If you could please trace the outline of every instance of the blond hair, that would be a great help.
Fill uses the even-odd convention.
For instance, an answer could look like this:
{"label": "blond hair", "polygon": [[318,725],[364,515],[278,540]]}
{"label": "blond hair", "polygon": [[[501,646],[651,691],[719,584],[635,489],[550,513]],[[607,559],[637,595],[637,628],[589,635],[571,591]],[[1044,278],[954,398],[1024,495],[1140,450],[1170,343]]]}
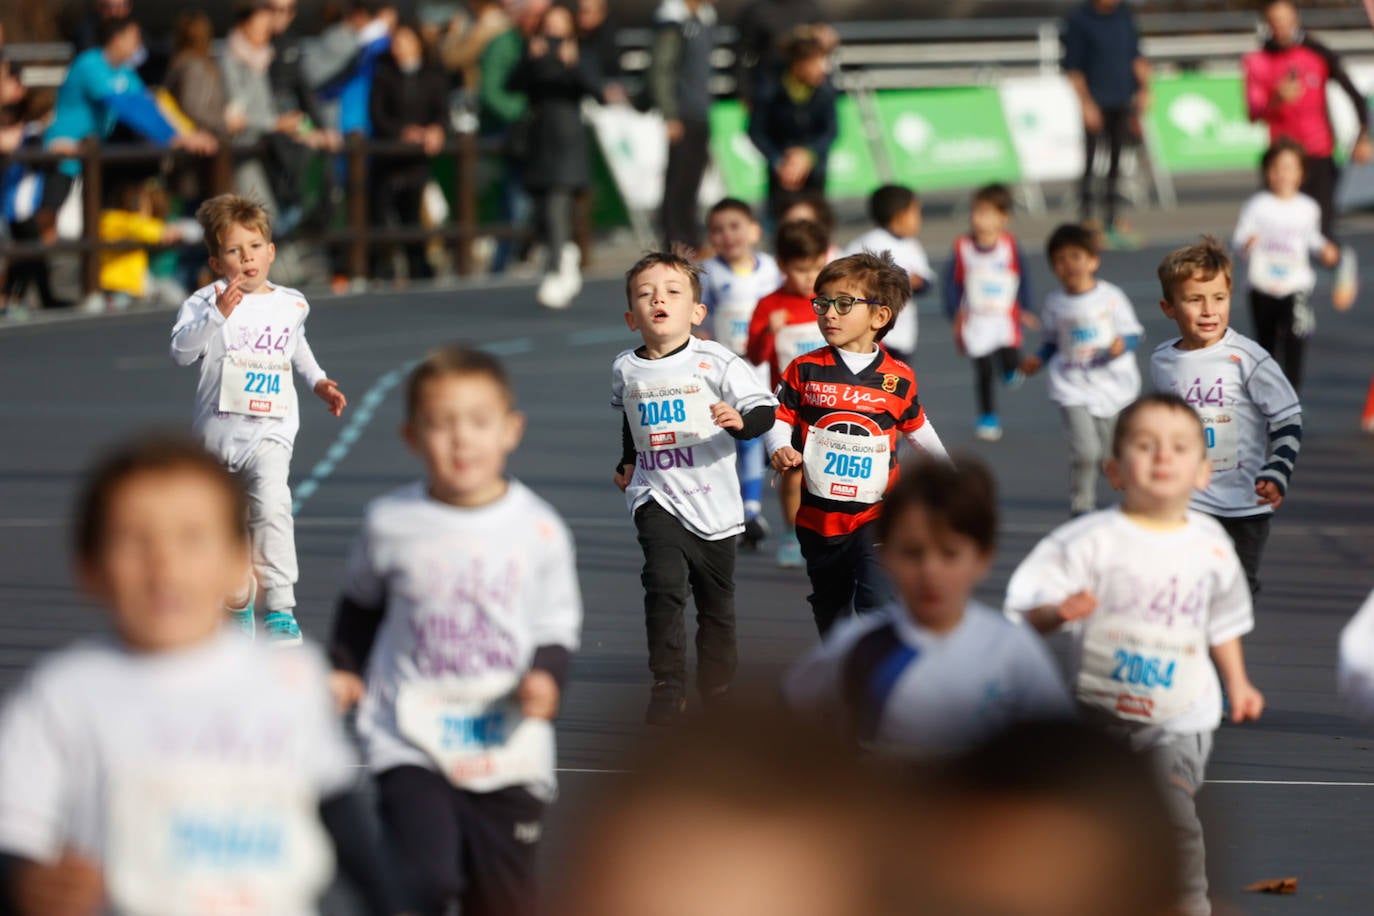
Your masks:
{"label": "blond hair", "polygon": [[1228,288],[1232,283],[1232,262],[1225,249],[1217,239],[1209,235],[1203,235],[1197,243],[1179,248],[1169,253],[1160,264],[1157,271],[1163,297],[1167,302],[1174,303],[1184,283],[1195,278],[1205,282],[1213,279],[1219,274],[1224,275]]}
{"label": "blond hair", "polygon": [[211,257],[219,257],[221,240],[231,227],[236,226],[259,232],[266,241],[271,241],[271,220],[264,206],[256,200],[242,195],[226,193],[207,200],[197,209],[196,218],[204,232],[204,240]]}

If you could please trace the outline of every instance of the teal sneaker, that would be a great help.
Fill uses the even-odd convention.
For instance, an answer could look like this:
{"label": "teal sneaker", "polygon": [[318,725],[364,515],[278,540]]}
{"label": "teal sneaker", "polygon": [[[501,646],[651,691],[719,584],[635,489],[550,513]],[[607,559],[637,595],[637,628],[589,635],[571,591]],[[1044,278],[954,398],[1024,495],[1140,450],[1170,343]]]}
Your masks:
{"label": "teal sneaker", "polygon": [[289,611],[276,611],[266,615],[263,622],[267,641],[272,648],[288,648],[301,645],[303,641],[301,630],[293,614]]}
{"label": "teal sneaker", "polygon": [[247,607],[240,609],[226,609],[227,621],[229,626],[250,640],[255,639],[256,624],[255,619],[254,607],[251,602]]}
{"label": "teal sneaker", "polygon": [[789,531],[783,538],[778,548],[776,560],[779,568],[802,568],[805,564],[799,542],[794,531]]}

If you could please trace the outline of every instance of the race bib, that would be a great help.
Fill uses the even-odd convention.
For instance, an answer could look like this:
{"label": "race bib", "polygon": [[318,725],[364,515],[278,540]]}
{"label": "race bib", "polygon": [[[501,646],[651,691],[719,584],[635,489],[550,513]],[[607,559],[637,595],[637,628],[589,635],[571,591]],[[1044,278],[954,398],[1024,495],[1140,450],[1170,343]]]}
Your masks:
{"label": "race bib", "polygon": [[1109,316],[1084,316],[1079,320],[1070,322],[1065,326],[1060,345],[1068,365],[1078,367],[1091,367],[1110,345],[1114,339],[1113,326]]}
{"label": "race bib", "polygon": [[885,436],[856,435],[812,427],[808,431],[803,451],[804,480],[808,491],[817,496],[834,501],[873,504],[881,501],[886,491],[890,472],[889,439]]}
{"label": "race bib", "polygon": [[1197,628],[1176,629],[1118,617],[1094,618],[1088,620],[1083,642],[1082,662],[1076,686],[1076,696],[1085,704],[1128,720],[1156,724],[1170,720],[1188,711],[1197,701],[1211,676],[1205,634]]}
{"label": "race bib", "polygon": [[965,286],[965,295],[970,313],[977,315],[1008,315],[1015,305],[1019,284],[1019,276],[1011,271],[988,268],[974,271]]}
{"label": "race bib", "polygon": [[785,370],[789,364],[801,355],[826,346],[826,340],[815,323],[786,325],[775,334],[775,351],[779,370]]}
{"label": "race bib", "polygon": [[1250,254],[1249,278],[1251,285],[1262,290],[1275,289],[1285,294],[1298,286],[1298,282],[1310,267],[1307,251],[1279,241],[1261,241],[1255,245]]}
{"label": "race bib", "polygon": [[318,820],[318,799],[302,780],[280,770],[245,774],[240,768],[213,765],[160,767],[153,773],[117,774],[111,778],[106,873],[113,910],[125,916],[253,916],[310,912],[332,876],[333,854]]}
{"label": "race bib", "polygon": [[1228,407],[1196,407],[1203,425],[1208,457],[1212,462],[1214,472],[1234,470],[1238,465],[1239,437],[1236,419]]}
{"label": "race bib", "polygon": [[714,317],[714,330],[718,342],[737,355],[745,355],[748,343],[749,329],[756,303],[748,299],[726,301],[717,307]]}
{"label": "race bib", "polygon": [[660,449],[689,447],[702,443],[720,431],[711,416],[711,406],[718,399],[702,379],[689,377],[675,380],[628,383],[624,396],[626,414],[637,451],[642,452]]}
{"label": "race bib", "polygon": [[296,397],[290,360],[284,357],[231,352],[223,357],[218,410],[222,412],[252,416],[279,418],[289,416],[295,408]]}
{"label": "race bib", "polygon": [[554,782],[555,742],[552,722],[525,718],[512,694],[515,682],[507,680],[501,693],[493,694],[490,684],[430,682],[404,685],[397,693],[397,720],[401,734],[431,757],[454,787],[484,791],[512,785],[550,785]]}

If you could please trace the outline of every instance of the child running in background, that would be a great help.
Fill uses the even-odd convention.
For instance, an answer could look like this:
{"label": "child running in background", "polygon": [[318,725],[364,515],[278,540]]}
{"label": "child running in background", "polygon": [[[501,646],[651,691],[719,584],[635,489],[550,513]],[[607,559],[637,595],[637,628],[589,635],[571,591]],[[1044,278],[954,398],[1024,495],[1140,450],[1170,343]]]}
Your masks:
{"label": "child running in background", "polygon": [[1032,299],[1025,258],[1014,236],[1008,230],[1012,209],[1011,191],[1002,184],[983,186],[973,194],[970,218],[970,234],[957,238],[943,284],[946,312],[953,322],[956,345],[974,364],[978,415],[974,431],[980,440],[998,441],[1003,431],[995,406],[994,385],[997,380],[1012,388],[1022,382],[1020,350],[1023,326],[1034,330],[1039,325],[1032,311]]}
{"label": "child running in background", "polygon": [[1095,510],[1097,478],[1108,455],[1117,413],[1139,395],[1141,380],[1134,353],[1143,330],[1128,299],[1119,288],[1095,276],[1101,265],[1096,232],[1074,223],[1056,227],[1046,244],[1049,263],[1062,288],[1048,293],[1041,312],[1045,340],[1039,352],[1022,361],[1022,370],[1028,377],[1047,365],[1050,398],[1059,406],[1070,443],[1070,514],[1076,516]]}
{"label": "child running in background", "polygon": [[[817,277],[828,262],[829,236],[819,223],[808,221],[783,222],[778,231],[775,249],[783,279],[782,286],[759,301],[750,322],[747,355],[749,362],[769,366],[771,387],[776,389],[787,366],[799,356],[825,346],[827,341],[819,328],[812,302]],[[801,503],[802,477],[800,471],[781,471],[777,484],[784,527],[777,553],[777,565],[786,568],[802,567],[804,562],[795,529],[797,513]]]}
{"label": "child running in background", "polygon": [[348,401],[320,367],[306,339],[304,325],[310,309],[300,291],[271,284],[268,275],[275,258],[269,216],[260,204],[230,193],[205,202],[197,212],[209,253],[209,266],[220,279],[194,293],[179,309],[171,337],[170,354],[177,366],[199,366],[193,427],[211,451],[243,480],[249,497],[248,529],[252,547],[252,566],[245,583],[229,596],[227,610],[234,623],[252,637],[257,590],[261,587],[267,640],[278,646],[298,645],[303,640],[294,614],[298,573],[289,477],[291,455],[300,420],[293,373],[299,373],[333,416],[340,416]]}
{"label": "child running in background", "polygon": [[729,691],[737,666],[734,596],[735,540],[744,529],[744,514],[736,468],[736,441],[759,437],[773,425],[776,403],[751,363],[715,342],[693,337],[692,330],[706,318],[697,267],[675,251],[647,255],[626,272],[627,326],[642,336],[643,345],[619,354],[612,366],[611,405],[622,414],[622,450],[614,481],[625,492],[644,555],[642,578],[652,686],[645,718],[649,725],[677,725],[686,710],[687,662],[683,613],[690,593],[697,608],[697,690],[706,707],[718,706]]}
{"label": "child running in background", "polygon": [[[992,568],[997,530],[995,484],[987,468],[972,458],[952,464],[927,458],[905,471],[885,499],[874,531],[882,564],[897,589],[897,600],[878,612],[846,621],[833,629],[822,645],[794,666],[786,677],[783,694],[796,711],[820,714],[848,738],[872,749],[903,757],[923,757],[963,750],[994,735],[1014,721],[1072,716],[1073,705],[1047,648],[1033,633],[972,599],[973,590]],[[876,685],[875,689],[853,690],[857,684]]]}
{"label": "child running in background", "polygon": [[1065,628],[1074,636],[1070,672],[1085,719],[1108,729],[1155,758],[1175,825],[1183,868],[1180,913],[1198,916],[1209,914],[1202,828],[1194,803],[1222,714],[1222,678],[1234,723],[1259,718],[1265,700],[1248,678],[1240,638],[1254,627],[1251,600],[1235,550],[1216,520],[1188,508],[1193,492],[1206,487],[1210,470],[1202,423],[1186,401],[1172,394],[1153,394],[1137,400],[1120,413],[1107,470],[1114,485],[1125,493],[1120,507],[1092,513],[1060,527],[1039,543],[1013,574],[1007,589],[1006,612],[1023,617],[1042,634]]}
{"label": "child running in background", "polygon": [[1160,344],[1152,354],[1150,369],[1154,389],[1175,393],[1195,408],[1203,421],[1212,473],[1208,484],[1193,496],[1192,507],[1216,517],[1231,537],[1247,576],[1253,596],[1259,592],[1259,571],[1273,513],[1283,503],[1301,444],[1302,418],[1299,398],[1272,357],[1254,342],[1229,328],[1232,283],[1231,260],[1216,240],[1206,236],[1198,243],[1169,253],[1157,269],[1163,296],[1161,310],[1178,325],[1180,336]]}
{"label": "child running in background", "polygon": [[357,721],[367,766],[376,777],[383,825],[410,892],[409,911],[426,916],[442,916],[455,900],[471,916],[526,916],[534,911],[536,857],[544,810],[556,791],[554,728],[571,656],[579,645],[582,611],[572,538],[556,510],[506,473],[507,458],[519,444],[524,426],[508,376],[497,359],[476,350],[445,348],[431,354],[412,371],[406,387],[405,441],[425,465],[425,478],[371,502],[350,560],[332,641],[335,697],[344,709],[361,700]]}
{"label": "child running in background", "polygon": [[1310,263],[1310,254],[1316,254],[1327,268],[1339,263],[1341,250],[1321,233],[1321,211],[1316,201],[1299,191],[1305,174],[1302,148],[1288,141],[1279,141],[1265,152],[1260,163],[1265,189],[1255,194],[1244,203],[1233,235],[1232,248],[1248,257],[1249,298],[1256,342],[1276,359],[1294,390],[1300,390],[1306,343],[1315,329],[1315,314],[1310,301],[1317,279]]}
{"label": "child running in background", "polygon": [[115,449],[88,474],[72,527],[80,582],[109,619],[109,632],[54,653],[39,663],[9,696],[0,719],[0,844],[6,912],[27,916],[106,913],[190,913],[231,905],[234,912],[292,914],[315,912],[337,860],[377,914],[397,913],[366,804],[355,790],[354,758],[331,703],[324,661],[314,649],[275,654],[224,629],[223,596],[240,587],[250,548],[242,522],[248,506],[242,483],[199,445],[188,439],[144,437]]}
{"label": "child running in background", "polygon": [[825,636],[839,617],[881,609],[893,599],[891,586],[878,561],[873,531],[883,497],[898,478],[897,442],[900,435],[920,452],[943,458],[946,451],[920,404],[914,370],[892,357],[880,344],[909,298],[910,280],[889,255],[858,254],[830,263],[819,275],[812,305],[827,346],[798,357],[787,368],[778,389],[777,422],[767,434],[767,450],[775,470],[801,469],[804,485],[796,528],[813,591],[809,598],[819,634]]}
{"label": "child running in background", "polygon": [[[711,337],[738,356],[747,356],[750,323],[759,300],[779,289],[783,277],[773,256],[757,250],[761,235],[761,228],[748,204],[735,198],[725,198],[712,207],[707,220],[708,239],[716,254],[702,264],[702,300],[707,309]],[[745,530],[739,543],[746,549],[755,549],[767,537],[768,529],[761,514],[764,476],[766,462],[761,439],[737,441],[738,470],[745,517]],[[768,377],[768,366],[759,366],[762,377]]]}
{"label": "child running in background", "polygon": [[869,252],[890,252],[896,265],[909,273],[912,299],[901,312],[892,331],[884,340],[884,345],[898,359],[910,363],[917,345],[919,328],[915,298],[930,288],[936,278],[924,249],[917,238],[922,224],[921,200],[914,190],[900,185],[886,185],[879,188],[870,196],[868,208],[874,227],[853,240],[844,251],[845,255]]}
{"label": "child running in background", "polygon": [[[815,192],[801,192],[795,196],[782,212],[776,221],[777,226],[798,220],[814,222],[822,227],[828,239],[833,239],[835,228],[835,215],[833,209],[823,193]],[[826,263],[839,257],[840,249],[832,243],[827,248]]]}

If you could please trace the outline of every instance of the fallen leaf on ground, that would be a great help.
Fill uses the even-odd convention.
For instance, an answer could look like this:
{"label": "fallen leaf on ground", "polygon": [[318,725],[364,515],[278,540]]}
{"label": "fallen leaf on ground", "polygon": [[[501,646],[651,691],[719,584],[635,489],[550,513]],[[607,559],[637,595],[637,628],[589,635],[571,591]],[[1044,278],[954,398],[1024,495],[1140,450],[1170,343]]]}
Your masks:
{"label": "fallen leaf on ground", "polygon": [[1293,894],[1297,892],[1298,879],[1293,877],[1286,878],[1268,879],[1255,882],[1245,887],[1244,891],[1275,894]]}

